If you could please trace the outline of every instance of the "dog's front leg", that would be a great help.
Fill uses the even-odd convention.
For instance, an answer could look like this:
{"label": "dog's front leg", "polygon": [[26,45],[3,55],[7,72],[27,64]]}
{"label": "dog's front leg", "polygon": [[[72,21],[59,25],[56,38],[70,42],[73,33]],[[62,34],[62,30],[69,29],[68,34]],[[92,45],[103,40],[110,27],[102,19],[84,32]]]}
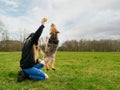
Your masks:
{"label": "dog's front leg", "polygon": [[48,72],[49,69],[48,66],[49,60],[48,62],[48,58],[44,58],[45,64],[45,68]]}
{"label": "dog's front leg", "polygon": [[49,68],[48,67],[48,63],[45,63],[45,68],[48,72]]}

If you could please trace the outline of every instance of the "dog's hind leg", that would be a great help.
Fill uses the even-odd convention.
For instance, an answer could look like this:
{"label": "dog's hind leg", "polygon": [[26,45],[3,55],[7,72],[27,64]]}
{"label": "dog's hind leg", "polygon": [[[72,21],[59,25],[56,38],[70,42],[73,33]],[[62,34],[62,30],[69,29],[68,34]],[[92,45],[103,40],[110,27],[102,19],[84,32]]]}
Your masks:
{"label": "dog's hind leg", "polygon": [[50,66],[52,70],[56,70],[54,65],[55,61],[55,60],[52,59],[50,63]]}

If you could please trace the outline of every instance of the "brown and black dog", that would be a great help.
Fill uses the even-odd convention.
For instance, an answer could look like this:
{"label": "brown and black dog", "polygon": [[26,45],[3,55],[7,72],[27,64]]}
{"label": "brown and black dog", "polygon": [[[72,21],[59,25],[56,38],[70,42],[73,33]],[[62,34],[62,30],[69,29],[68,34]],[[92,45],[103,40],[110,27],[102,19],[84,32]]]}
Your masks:
{"label": "brown and black dog", "polygon": [[57,49],[59,43],[58,36],[59,31],[57,30],[55,24],[51,24],[50,35],[50,37],[47,41],[45,48],[45,50],[43,50],[40,46],[41,50],[41,51],[43,55],[43,59],[45,62],[45,66],[46,70],[49,70],[48,65],[49,63],[52,70],[56,70],[54,66],[55,61],[55,57]]}

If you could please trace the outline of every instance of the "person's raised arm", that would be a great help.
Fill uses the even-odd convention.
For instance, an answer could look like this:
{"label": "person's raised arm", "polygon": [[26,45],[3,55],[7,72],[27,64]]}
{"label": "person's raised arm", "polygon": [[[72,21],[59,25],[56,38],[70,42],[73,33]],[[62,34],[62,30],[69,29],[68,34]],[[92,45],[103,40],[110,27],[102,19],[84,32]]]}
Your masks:
{"label": "person's raised arm", "polygon": [[44,25],[47,20],[48,19],[44,18],[41,20],[41,25],[34,34],[32,38],[30,39],[32,40],[31,43],[34,44],[37,42],[38,42],[38,40],[42,33],[44,26]]}

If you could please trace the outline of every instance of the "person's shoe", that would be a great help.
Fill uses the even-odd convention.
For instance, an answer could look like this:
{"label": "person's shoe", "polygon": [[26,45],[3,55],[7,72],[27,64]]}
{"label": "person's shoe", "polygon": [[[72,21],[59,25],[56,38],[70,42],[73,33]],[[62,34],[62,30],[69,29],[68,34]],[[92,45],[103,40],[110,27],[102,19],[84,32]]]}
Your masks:
{"label": "person's shoe", "polygon": [[25,78],[28,79],[29,79],[29,74],[28,74],[23,71],[24,75]]}
{"label": "person's shoe", "polygon": [[21,70],[21,71],[18,72],[17,82],[20,82],[28,78],[29,76],[29,75],[25,73]]}

